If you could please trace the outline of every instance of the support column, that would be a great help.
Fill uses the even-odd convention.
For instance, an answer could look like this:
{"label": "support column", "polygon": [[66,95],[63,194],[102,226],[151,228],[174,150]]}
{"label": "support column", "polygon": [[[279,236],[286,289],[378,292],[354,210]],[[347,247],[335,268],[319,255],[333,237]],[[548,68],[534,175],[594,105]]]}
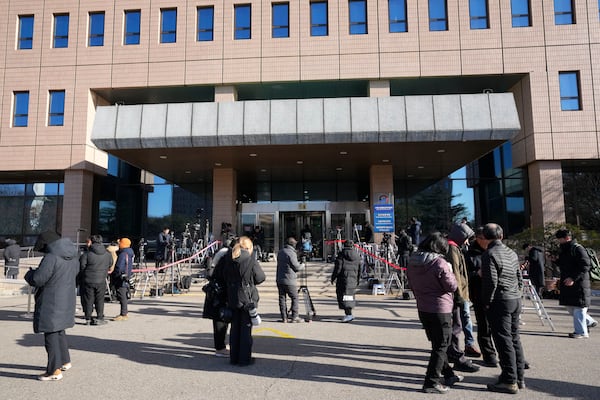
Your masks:
{"label": "support column", "polygon": [[540,228],[549,222],[561,223],[565,223],[565,210],[563,190],[562,170],[560,161],[540,161],[528,165],[529,187],[531,210],[531,228]]}
{"label": "support column", "polygon": [[221,225],[223,222],[232,223],[233,231],[237,233],[237,216],[236,212],[237,190],[237,174],[235,170],[231,168],[215,168],[213,171],[213,213],[212,217],[213,227],[213,233],[214,237],[220,240],[221,236]]}
{"label": "support column", "polygon": [[[393,193],[394,195],[393,178],[393,169],[391,165],[372,165],[369,170],[370,178],[370,218],[373,223],[373,204],[378,203],[380,194],[390,194],[391,196],[389,200],[391,204],[394,204],[394,200]],[[383,238],[383,233],[375,233],[374,237],[375,243],[380,243]]]}
{"label": "support column", "polygon": [[237,100],[237,89],[233,86],[215,86],[215,102],[231,102]]}
{"label": "support column", "polygon": [[369,81],[369,97],[390,97],[390,80],[378,80],[376,81]]}
{"label": "support column", "polygon": [[79,233],[79,242],[83,241],[90,234],[92,218],[94,173],[86,170],[65,170],[64,177],[64,185],[63,208],[61,235],[69,238],[75,242],[78,237],[78,230],[86,230]]}

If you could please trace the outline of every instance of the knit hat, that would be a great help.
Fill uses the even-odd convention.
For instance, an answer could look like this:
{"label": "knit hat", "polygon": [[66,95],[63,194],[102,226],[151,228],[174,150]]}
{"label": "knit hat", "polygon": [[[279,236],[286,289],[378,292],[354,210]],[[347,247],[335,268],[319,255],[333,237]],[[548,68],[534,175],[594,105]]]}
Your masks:
{"label": "knit hat", "polygon": [[469,238],[475,235],[473,230],[465,223],[458,223],[453,225],[448,235],[448,239],[449,239],[460,245],[461,245]]}
{"label": "knit hat", "polygon": [[131,245],[131,240],[127,238],[121,238],[119,241],[119,248],[121,249],[125,248],[129,248]]}

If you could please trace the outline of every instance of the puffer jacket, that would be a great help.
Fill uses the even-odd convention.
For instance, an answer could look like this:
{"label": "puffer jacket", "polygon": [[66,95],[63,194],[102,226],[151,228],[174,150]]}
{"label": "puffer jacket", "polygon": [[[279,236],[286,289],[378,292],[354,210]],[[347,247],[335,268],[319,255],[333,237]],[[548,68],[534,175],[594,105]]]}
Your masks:
{"label": "puffer jacket", "polygon": [[79,272],[79,264],[77,248],[70,239],[62,238],[48,244],[46,254],[41,261],[37,269],[28,271],[25,276],[25,280],[32,286],[36,288],[33,327],[35,333],[44,332],[57,332],[74,326],[76,299],[76,279]]}
{"label": "puffer jacket", "polygon": [[482,275],[482,303],[487,306],[496,300],[502,300],[517,299],[521,297],[523,284],[519,260],[517,254],[511,249],[506,246],[499,240],[494,240],[488,245],[487,249],[482,256],[482,263],[481,267]]}
{"label": "puffer jacket", "polygon": [[[338,302],[338,306],[340,309],[351,308],[355,307],[356,303],[354,297],[356,289],[359,283],[360,275],[360,256],[354,247],[344,247],[336,259],[334,269],[331,278],[331,283],[336,283],[336,293]],[[344,300],[345,297],[351,300]]]}
{"label": "puffer jacket", "polygon": [[93,243],[82,255],[80,258],[80,270],[83,284],[101,284],[105,282],[109,270],[112,265],[112,256],[101,243]]}
{"label": "puffer jacket", "polygon": [[302,267],[298,260],[296,249],[292,246],[287,244],[278,252],[277,257],[276,283],[284,285],[296,285],[297,281],[297,273]]}
{"label": "puffer jacket", "polygon": [[[583,246],[579,245],[574,238],[570,241],[561,245],[559,257],[557,263],[560,268],[561,277],[560,286],[559,304],[567,306],[584,307],[589,307],[591,298],[591,286],[589,272],[591,266],[591,262],[587,253]],[[564,282],[566,278],[571,278],[574,282],[572,286],[566,286]]]}
{"label": "puffer jacket", "polygon": [[419,251],[411,256],[407,269],[407,277],[416,299],[418,311],[433,313],[451,313],[454,305],[453,294],[457,288],[457,283],[450,264],[444,258],[441,254]]}

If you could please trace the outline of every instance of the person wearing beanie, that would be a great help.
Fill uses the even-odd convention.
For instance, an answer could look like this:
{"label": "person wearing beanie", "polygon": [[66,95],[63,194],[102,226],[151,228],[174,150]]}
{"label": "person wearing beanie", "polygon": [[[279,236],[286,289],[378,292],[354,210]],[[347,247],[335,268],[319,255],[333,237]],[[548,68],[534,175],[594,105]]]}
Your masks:
{"label": "person wearing beanie", "polygon": [[70,239],[62,238],[55,232],[43,232],[39,237],[35,245],[36,251],[41,251],[45,253],[37,269],[30,269],[25,275],[25,280],[36,289],[35,294],[35,305],[33,321],[33,328],[35,333],[44,333],[44,340],[48,358],[46,372],[37,378],[42,381],[56,381],[63,378],[62,372],[72,368],[65,330],[74,326],[76,303],[76,279],[79,272],[79,265],[78,252],[75,245]]}
{"label": "person wearing beanie", "polygon": [[468,271],[466,261],[463,252],[463,248],[474,234],[473,230],[465,223],[457,223],[452,226],[448,236],[449,249],[445,259],[451,264],[457,283],[457,289],[454,294],[454,307],[452,311],[452,336],[450,345],[448,348],[448,360],[454,363],[454,369],[458,371],[467,372],[477,372],[480,368],[465,357],[465,352],[461,349],[460,342],[460,334],[463,332],[462,315],[466,302],[470,301],[468,289]]}
{"label": "person wearing beanie", "polygon": [[117,298],[120,304],[120,314],[113,319],[113,321],[124,321],[128,319],[128,312],[127,305],[130,294],[129,280],[131,276],[132,272],[134,257],[134,253],[130,246],[131,246],[131,240],[127,238],[121,238],[119,241],[119,250],[116,263],[113,271],[111,275],[111,281],[116,290]]}

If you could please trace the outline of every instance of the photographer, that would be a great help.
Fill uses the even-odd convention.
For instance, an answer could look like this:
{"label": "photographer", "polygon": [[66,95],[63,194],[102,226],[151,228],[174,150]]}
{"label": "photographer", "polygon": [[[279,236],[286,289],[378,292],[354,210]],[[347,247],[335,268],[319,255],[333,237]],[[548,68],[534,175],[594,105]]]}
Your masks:
{"label": "photographer", "polygon": [[256,309],[259,299],[258,291],[255,285],[262,283],[266,277],[258,262],[253,255],[253,244],[250,238],[243,235],[230,253],[225,254],[225,280],[229,307],[232,309],[232,317],[230,335],[230,363],[235,365],[246,366],[254,363],[251,356],[252,350],[252,338],[251,334],[252,326],[261,323]]}
{"label": "photographer", "polygon": [[170,246],[173,242],[169,227],[164,227],[162,232],[159,233],[157,241],[157,247],[155,259],[156,261],[156,268],[160,268],[165,260],[168,262],[168,255],[170,250]]}

